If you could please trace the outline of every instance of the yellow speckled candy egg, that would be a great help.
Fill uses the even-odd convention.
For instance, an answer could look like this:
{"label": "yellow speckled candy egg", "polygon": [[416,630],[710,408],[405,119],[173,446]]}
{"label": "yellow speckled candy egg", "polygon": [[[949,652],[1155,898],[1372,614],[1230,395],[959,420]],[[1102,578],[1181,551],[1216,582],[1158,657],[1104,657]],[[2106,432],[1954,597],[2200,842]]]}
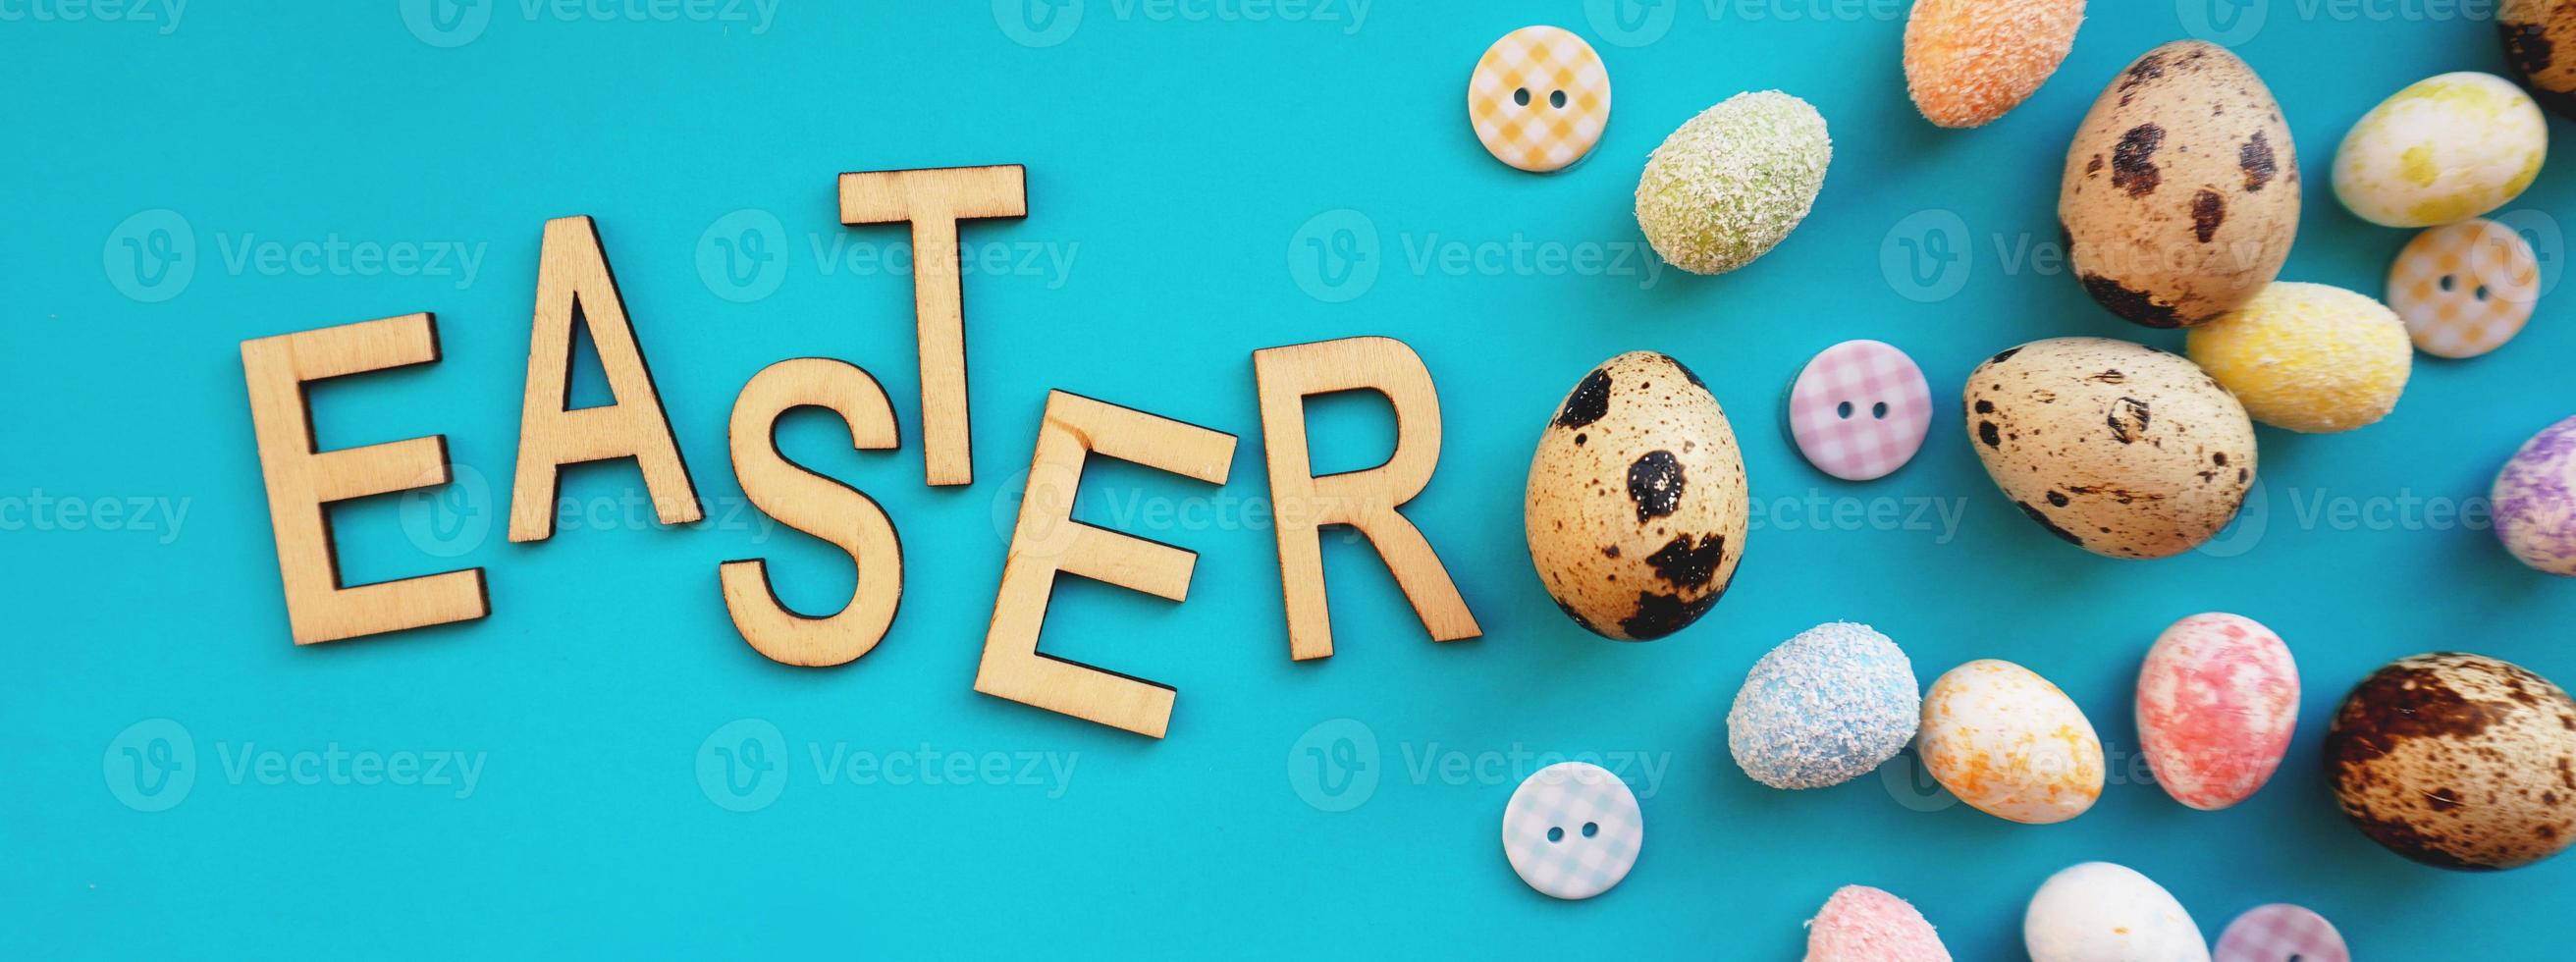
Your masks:
{"label": "yellow speckled candy egg", "polygon": [[1588,630],[1618,640],[1650,640],[1671,634],[1693,623],[1719,601],[1739,564],[1748,523],[1748,492],[1743,460],[1725,413],[1703,382],[1678,360],[1658,352],[1620,354],[1592,371],[1569,393],[1543,431],[1528,474],[1525,507],[1526,538],[1533,563],[1550,594],[1570,618]]}
{"label": "yellow speckled candy egg", "polygon": [[2497,209],[2521,194],[2540,172],[2547,153],[2547,123],[2535,102],[2512,82],[2484,72],[2455,72],[2432,77],[2404,88],[2365,114],[2344,138],[2334,160],[2333,183],[2337,196],[2355,215],[2377,224],[2394,227],[2425,227],[2462,221]]}
{"label": "yellow speckled candy egg", "polygon": [[2249,488],[2257,465],[2253,426],[2236,398],[2185,358],[2133,343],[2099,338],[2063,338],[2035,342],[1997,354],[1971,373],[1963,397],[1972,447],[2004,495],[2049,533],[2094,553],[2117,558],[2159,558],[2181,553],[2206,541],[2232,521]]}
{"label": "yellow speckled candy egg", "polygon": [[2083,814],[2098,799],[2105,780],[2104,753],[2096,733],[2078,706],[2056,686],[2017,663],[1987,659],[1968,662],[1940,676],[1924,697],[1918,751],[1927,770],[1947,790],[1979,811],[2024,824],[2055,824]]}
{"label": "yellow speckled candy egg", "polygon": [[2155,47],[2129,65],[2104,89],[2082,121],[2070,145],[2062,173],[2059,212],[2072,271],[2098,305],[2134,323],[2159,328],[2196,325],[2239,306],[2276,277],[2294,242],[2301,211],[2299,166],[2290,131],[2271,92],[2250,66],[2225,49],[2205,42],[2183,41]]}
{"label": "yellow speckled candy egg", "polygon": [[2321,284],[2278,281],[2244,307],[2190,333],[2187,350],[2190,358],[2236,396],[2251,417],[2264,423],[2300,432],[2327,433],[2346,431],[2376,422],[2393,410],[2410,376],[2413,344],[2404,322],[2380,302],[2361,294]]}

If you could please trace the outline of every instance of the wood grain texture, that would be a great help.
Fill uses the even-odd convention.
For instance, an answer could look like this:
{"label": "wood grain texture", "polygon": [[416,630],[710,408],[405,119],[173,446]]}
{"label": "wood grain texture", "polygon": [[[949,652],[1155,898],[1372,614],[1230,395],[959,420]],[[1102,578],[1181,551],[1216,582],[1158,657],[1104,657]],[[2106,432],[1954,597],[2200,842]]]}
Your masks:
{"label": "wood grain texture", "polygon": [[437,361],[439,357],[434,317],[421,313],[244,341],[241,354],[293,641],[301,645],[482,618],[490,612],[483,572],[479,568],[343,588],[327,508],[333,502],[450,483],[451,471],[443,435],[319,452],[305,387],[308,382]]}
{"label": "wood grain texture", "polygon": [[1156,738],[1165,735],[1177,692],[1168,686],[1045,655],[1038,650],[1039,636],[1057,573],[1073,574],[1178,601],[1186,599],[1196,552],[1071,520],[1069,511],[1087,458],[1094,453],[1219,485],[1226,482],[1237,439],[1231,435],[1060,391],[1051,391],[1033,452],[1028,487],[1020,506],[974,690]]}
{"label": "wood grain texture", "polygon": [[[659,396],[591,218],[579,216],[548,220],[542,241],[509,527],[510,542],[544,541],[553,534],[561,466],[620,458],[635,460],[662,525],[687,524],[704,517]],[[615,403],[603,406],[568,410],[575,321],[586,323]]]}
{"label": "wood grain texture", "polygon": [[911,229],[926,479],[933,486],[972,484],[973,476],[968,380],[959,257],[958,222],[965,219],[1018,218],[1026,216],[1025,170],[1021,165],[987,166],[842,173],[839,178],[840,220],[846,225],[909,222]]}
{"label": "wood grain texture", "polygon": [[[1351,525],[1371,541],[1435,642],[1478,637],[1482,632],[1426,537],[1397,510],[1425,489],[1436,467],[1442,440],[1440,408],[1431,379],[1418,354],[1405,343],[1384,337],[1361,337],[1257,350],[1254,362],[1292,659],[1328,658],[1334,650],[1318,529],[1327,525]],[[1391,402],[1397,422],[1396,448],[1384,464],[1365,470],[1318,477],[1312,474],[1304,410],[1305,397],[1361,389],[1377,391]]]}
{"label": "wood grain texture", "polygon": [[844,664],[865,655],[881,641],[898,611],[903,585],[902,548],[893,524],[875,500],[856,489],[792,463],[776,448],[776,421],[795,407],[814,406],[837,412],[847,426],[855,450],[888,450],[900,447],[899,431],[889,400],[879,383],[862,369],[838,360],[807,357],[778,361],[754,376],[738,396],[729,423],[729,445],[737,479],[754,505],[783,524],[837,546],[852,558],[858,571],[851,599],[836,613],[821,617],[804,616],[786,607],[775,594],[763,559],[732,560],[719,564],[719,580],[727,610],[739,634],[760,654],[785,664],[816,667]]}

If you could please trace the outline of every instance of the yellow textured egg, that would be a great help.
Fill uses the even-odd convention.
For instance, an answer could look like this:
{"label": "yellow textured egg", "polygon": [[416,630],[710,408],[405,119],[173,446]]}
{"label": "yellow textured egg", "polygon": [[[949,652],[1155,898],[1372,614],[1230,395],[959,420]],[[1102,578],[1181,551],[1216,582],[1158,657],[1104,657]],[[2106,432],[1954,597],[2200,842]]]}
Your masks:
{"label": "yellow textured egg", "polygon": [[2361,294],[2321,284],[2276,281],[2261,292],[2247,305],[2189,333],[2188,356],[2234,394],[2255,421],[2300,432],[2328,433],[2352,430],[2378,421],[2394,408],[2410,376],[2413,346],[2404,322],[2380,302]]}
{"label": "yellow textured egg", "polygon": [[1961,664],[1936,680],[1923,699],[1918,751],[1926,770],[1954,796],[1983,812],[2024,824],[2052,824],[2078,817],[2097,801],[2105,782],[2104,753],[2094,729],[2074,701],[2040,675],[2012,662],[1988,659]]}
{"label": "yellow textured egg", "polygon": [[2455,72],[2428,78],[2404,88],[2366,113],[2341,142],[2333,165],[2333,185],[2339,199],[2358,217],[2388,227],[2427,227],[2462,221],[2491,212],[2518,197],[2537,177],[2547,153],[2546,120],[2532,98],[2506,79],[2480,72]]}

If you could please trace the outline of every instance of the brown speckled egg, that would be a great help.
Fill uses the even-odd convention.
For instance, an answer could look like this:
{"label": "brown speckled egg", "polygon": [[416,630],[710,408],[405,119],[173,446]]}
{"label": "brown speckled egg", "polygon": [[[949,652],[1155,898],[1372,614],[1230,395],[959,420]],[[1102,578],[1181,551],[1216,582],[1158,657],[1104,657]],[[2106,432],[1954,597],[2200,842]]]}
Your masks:
{"label": "brown speckled egg", "polygon": [[1645,641],[1669,635],[1695,622],[1722,597],[1739,563],[1748,521],[1748,489],[1740,450],[1721,406],[1698,377],[1671,356],[1641,350],[1614,357],[1586,375],[1569,393],[1543,431],[1528,476],[1525,507],[1526,536],[1534,567],[1560,608],[1582,627],[1612,639]]}
{"label": "brown speckled egg", "polygon": [[2237,399],[2185,358],[2134,343],[2095,338],[2042,340],[1995,355],[1971,373],[1963,398],[1971,445],[2004,494],[2048,532],[2099,555],[2136,559],[2165,557],[2194,548],[2225,527],[2235,515],[2256,473],[2256,446],[2250,419]]}
{"label": "brown speckled egg", "polygon": [[2197,325],[2240,306],[2274,279],[2290,251],[2300,215],[2299,173],[2291,134],[2271,93],[2250,67],[2224,48],[2200,41],[2181,41],[2154,48],[2123,70],[2096,101],[2073,139],[2065,165],[2059,207],[2072,269],[2098,304],[2131,321],[2157,328]]}
{"label": "brown speckled egg", "polygon": [[2445,868],[2475,870],[2516,868],[2554,856],[2576,839],[2576,705],[2563,690],[2521,667],[2482,655],[2436,652],[2402,659],[2379,668],[2352,691],[2335,715],[2325,742],[2327,773],[2343,810],[2367,836],[2406,858]]}
{"label": "brown speckled egg", "polygon": [[2537,101],[2565,117],[2576,118],[2576,0],[2507,0],[2496,15],[2507,59]]}

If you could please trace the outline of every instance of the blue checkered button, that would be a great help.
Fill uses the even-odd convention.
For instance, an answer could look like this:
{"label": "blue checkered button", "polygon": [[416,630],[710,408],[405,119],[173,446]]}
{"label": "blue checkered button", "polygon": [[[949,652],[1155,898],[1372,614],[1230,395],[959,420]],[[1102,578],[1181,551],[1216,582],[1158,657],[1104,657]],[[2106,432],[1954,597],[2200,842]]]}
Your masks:
{"label": "blue checkered button", "polygon": [[1642,815],[1636,797],[1620,779],[1599,766],[1581,762],[1566,762],[1544,767],[1521,784],[1508,803],[1502,823],[1502,845],[1515,872],[1536,891],[1561,899],[1577,900],[1593,897],[1617,885],[1633,867],[1643,843]]}

